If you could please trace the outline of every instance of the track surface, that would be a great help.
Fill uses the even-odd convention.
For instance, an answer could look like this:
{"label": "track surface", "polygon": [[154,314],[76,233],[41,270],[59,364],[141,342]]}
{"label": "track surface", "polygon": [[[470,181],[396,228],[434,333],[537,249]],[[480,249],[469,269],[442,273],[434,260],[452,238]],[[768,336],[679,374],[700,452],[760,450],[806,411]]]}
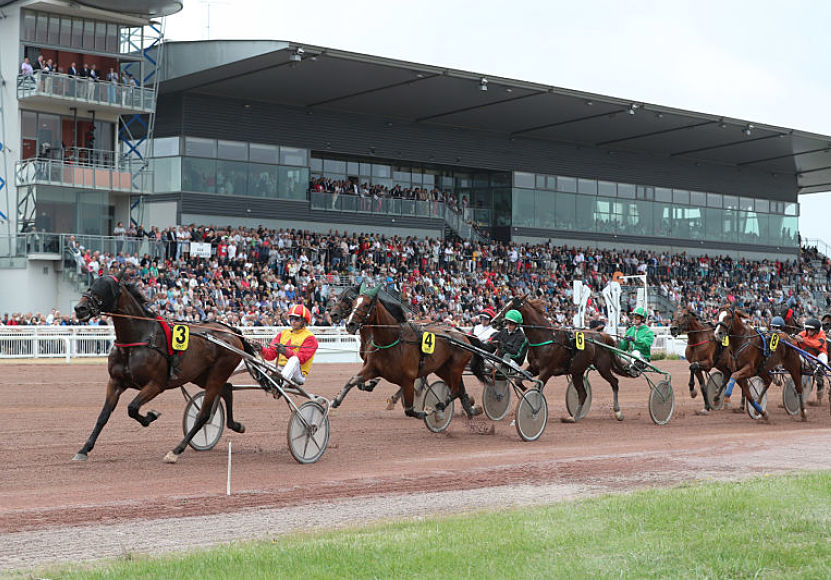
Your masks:
{"label": "track surface", "polygon": [[[246,434],[226,432],[216,449],[206,452],[186,451],[175,466],[162,463],[162,457],[181,440],[184,400],[178,389],[165,393],[148,407],[162,411],[162,417],[146,429],[127,416],[127,404],[137,391],[126,392],[86,462],[70,461],[89,434],[102,406],[107,373],[105,364],[0,364],[0,571],[56,560],[82,560],[127,552],[167,550],[314,526],[341,525],[372,519],[535,502],[707,478],[733,479],[764,472],[831,468],[831,419],[828,408],[809,407],[809,421],[803,424],[780,409],[781,388],[773,386],[769,397],[770,423],[754,422],[746,415],[723,411],[697,417],[703,399],[688,397],[686,362],[672,361],[657,364],[673,373],[677,409],[669,425],[654,426],[647,411],[648,388],[642,379],[621,379],[621,403],[626,420],[617,423],[611,411],[611,389],[593,372],[594,401],[589,416],[577,425],[563,424],[565,378],[551,379],[546,389],[551,414],[546,431],[538,442],[522,443],[507,416],[489,436],[472,431],[465,418],[457,414],[447,434],[431,434],[421,421],[405,417],[401,408],[385,412],[385,399],[395,388],[383,381],[372,394],[354,390],[331,418],[330,447],[316,465],[299,465],[291,457],[286,443],[289,409],[260,390],[236,393],[236,418],[246,425]],[[331,398],[359,365],[316,365],[309,378],[309,391]],[[233,441],[232,496],[225,495],[228,441]],[[472,377],[466,379],[475,398],[481,399],[481,388]],[[127,536],[112,541],[113,533]]]}

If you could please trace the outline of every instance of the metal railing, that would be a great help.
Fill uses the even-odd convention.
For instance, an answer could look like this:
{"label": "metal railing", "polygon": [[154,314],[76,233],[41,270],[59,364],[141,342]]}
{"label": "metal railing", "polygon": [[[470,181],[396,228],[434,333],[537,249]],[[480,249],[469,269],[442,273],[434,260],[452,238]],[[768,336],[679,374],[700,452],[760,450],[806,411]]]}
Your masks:
{"label": "metal railing", "polygon": [[15,168],[15,181],[17,186],[41,185],[51,185],[95,189],[148,193],[152,191],[152,172],[146,168],[143,161],[131,158],[115,161],[111,159],[101,159],[102,163],[96,163],[93,158],[77,164],[73,158],[52,158],[48,156],[17,161]]}
{"label": "metal railing", "polygon": [[424,201],[393,198],[378,198],[364,197],[348,194],[323,193],[310,190],[311,209],[318,210],[340,212],[409,216],[441,219],[462,238],[475,241],[486,242],[486,238],[479,232],[464,218],[463,214],[455,211],[446,204],[439,201]]}
{"label": "metal railing", "polygon": [[824,240],[815,238],[813,239],[802,239],[802,248],[804,249],[815,248],[821,254],[826,257],[831,257],[831,247]]}
{"label": "metal railing", "polygon": [[[113,326],[14,326],[12,327],[0,327],[0,359],[20,359],[63,358],[68,362],[74,358],[106,357],[115,342],[115,332]],[[360,344],[359,336],[348,334],[340,327],[309,327],[317,338],[319,347],[314,361],[326,363],[349,363],[360,362],[359,350]],[[284,327],[242,327],[240,332],[249,340],[258,344],[267,345]]]}
{"label": "metal railing", "polygon": [[17,75],[17,96],[19,100],[36,97],[47,97],[98,104],[120,109],[126,109],[144,112],[152,112],[155,108],[155,91],[149,88],[135,87],[103,80],[93,81],[85,78],[58,73],[43,73],[39,72],[33,75]]}

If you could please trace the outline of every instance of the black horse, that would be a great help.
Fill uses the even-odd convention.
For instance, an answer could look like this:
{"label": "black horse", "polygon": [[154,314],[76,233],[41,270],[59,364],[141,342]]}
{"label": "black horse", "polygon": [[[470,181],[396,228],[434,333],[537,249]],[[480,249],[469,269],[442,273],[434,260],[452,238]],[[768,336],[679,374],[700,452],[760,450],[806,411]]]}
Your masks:
{"label": "black horse", "polygon": [[74,459],[85,461],[122,394],[127,388],[138,389],[139,393],[128,405],[128,415],[146,427],[161,415],[151,409],[145,416],[140,413],[141,407],[166,390],[192,382],[205,389],[204,402],[191,429],[179,445],[165,456],[165,462],[175,463],[193,437],[208,422],[216,400],[221,396],[226,405],[228,427],[235,432],[244,433],[244,426],[233,419],[233,388],[228,379],[241,361],[241,356],[204,338],[209,335],[237,349],[256,355],[256,349],[241,337],[236,329],[219,323],[187,324],[190,329],[190,345],[178,354],[171,354],[165,323],[146,307],[145,300],[136,286],[125,281],[123,272],[117,276],[103,276],[95,280],[74,309],[80,321],[85,321],[98,314],[112,314],[116,335],[116,342],[108,357],[109,378],[105,402],[91,435]]}

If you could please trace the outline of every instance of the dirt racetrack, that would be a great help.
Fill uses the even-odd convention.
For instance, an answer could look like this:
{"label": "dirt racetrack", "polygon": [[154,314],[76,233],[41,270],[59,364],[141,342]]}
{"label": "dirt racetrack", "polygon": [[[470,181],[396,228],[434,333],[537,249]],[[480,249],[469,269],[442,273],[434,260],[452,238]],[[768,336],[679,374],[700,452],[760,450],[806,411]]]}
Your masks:
{"label": "dirt racetrack", "polygon": [[[175,549],[314,526],[339,525],[357,521],[541,501],[708,478],[739,478],[757,473],[831,468],[831,419],[828,407],[809,407],[809,422],[800,422],[778,407],[782,388],[772,387],[769,398],[770,423],[755,422],[746,415],[723,411],[697,417],[703,399],[688,397],[686,362],[669,360],[658,365],[673,372],[676,410],[668,426],[654,426],[647,411],[648,388],[642,379],[621,379],[621,404],[626,420],[617,423],[611,411],[611,389],[593,373],[594,402],[589,416],[577,425],[563,424],[565,378],[552,379],[546,388],[551,417],[541,440],[524,444],[507,416],[491,435],[475,434],[458,414],[446,434],[431,434],[421,421],[405,417],[401,409],[385,411],[385,400],[394,386],[382,382],[373,394],[353,391],[332,417],[330,446],[317,464],[300,465],[291,458],[286,441],[288,406],[259,391],[238,392],[235,417],[246,425],[246,434],[225,432],[217,448],[206,453],[187,449],[176,465],[163,464],[162,457],[181,440],[184,400],[178,389],[165,393],[149,406],[162,412],[161,418],[146,429],[127,416],[127,404],[136,391],[126,392],[86,463],[71,460],[88,436],[103,403],[107,366],[101,362],[64,364],[0,363],[0,482],[0,572],[55,560],[82,560],[127,552]],[[359,365],[316,365],[308,381],[309,391],[331,398]],[[233,441],[232,496],[225,495],[228,441]],[[469,390],[479,401],[482,388],[468,377]],[[180,529],[190,521],[194,529]]]}

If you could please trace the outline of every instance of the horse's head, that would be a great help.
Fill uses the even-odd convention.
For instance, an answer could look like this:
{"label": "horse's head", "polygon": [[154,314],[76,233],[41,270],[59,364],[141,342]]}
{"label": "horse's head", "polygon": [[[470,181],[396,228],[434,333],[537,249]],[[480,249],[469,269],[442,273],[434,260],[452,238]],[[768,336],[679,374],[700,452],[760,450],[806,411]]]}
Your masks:
{"label": "horse's head", "polygon": [[96,279],[75,307],[74,310],[79,320],[83,322],[104,312],[112,312],[117,308],[121,294],[121,279],[107,274]]}
{"label": "horse's head", "polygon": [[744,314],[731,305],[725,305],[720,308],[717,315],[717,321],[714,332],[715,339],[722,340],[726,335],[735,334],[734,327],[738,329],[742,324],[741,320]]}
{"label": "horse's head", "polygon": [[364,284],[362,284],[360,292],[354,301],[349,316],[346,321],[346,329],[351,334],[355,334],[360,328],[370,320],[376,308],[380,286],[370,289],[366,289]]}
{"label": "horse's head", "polygon": [[695,317],[695,315],[688,307],[680,306],[679,307],[672,317],[672,321],[670,327],[670,332],[673,337],[677,337],[678,335],[688,331],[690,327],[691,319]]}
{"label": "horse's head", "polygon": [[359,292],[361,286],[355,285],[342,290],[338,296],[332,298],[331,300],[335,302],[333,306],[329,309],[330,316],[334,324],[339,324],[348,316],[352,309]]}
{"label": "horse's head", "polygon": [[491,321],[491,325],[500,329],[504,322],[505,314],[510,310],[516,310],[521,311],[527,296],[523,295],[524,296],[512,296],[505,304]]}

